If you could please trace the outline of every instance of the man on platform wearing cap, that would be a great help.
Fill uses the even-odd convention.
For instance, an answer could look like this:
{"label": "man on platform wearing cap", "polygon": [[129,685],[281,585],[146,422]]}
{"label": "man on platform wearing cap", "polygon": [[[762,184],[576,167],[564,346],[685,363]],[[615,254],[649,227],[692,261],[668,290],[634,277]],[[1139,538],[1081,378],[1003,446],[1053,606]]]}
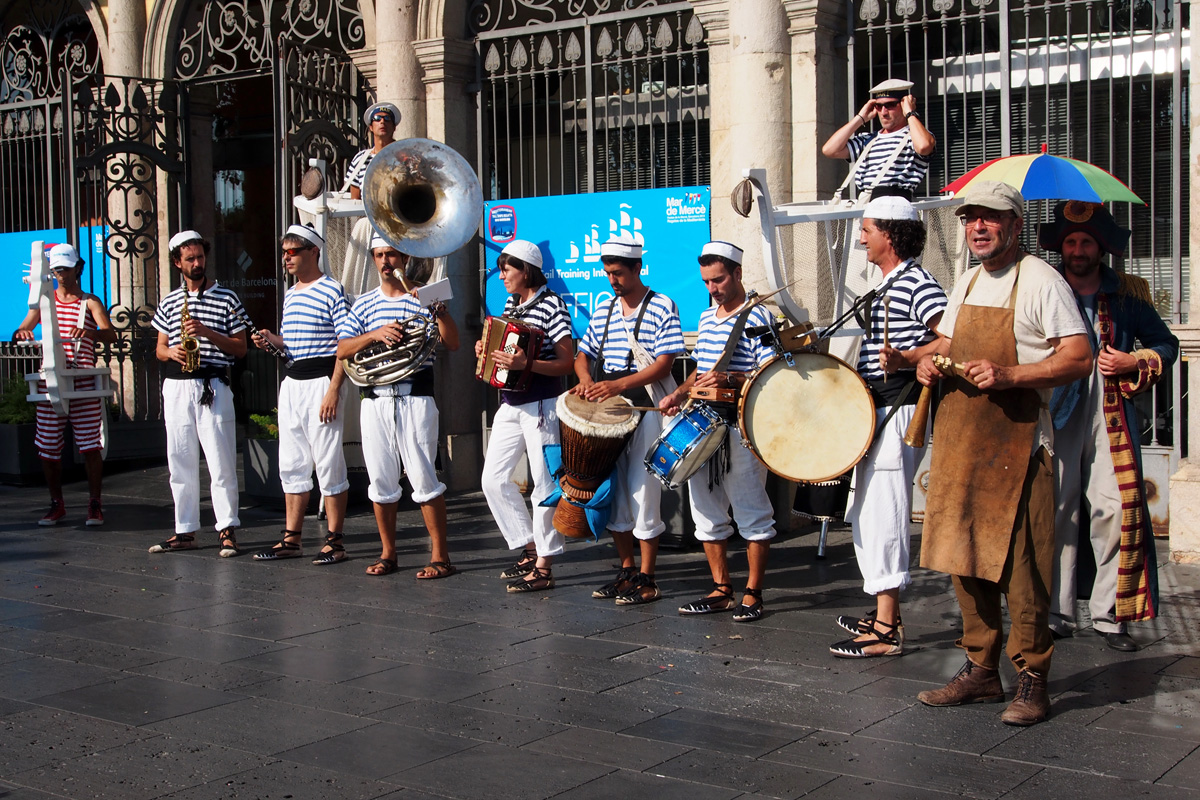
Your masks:
{"label": "man on platform wearing cap", "polygon": [[[733,611],[733,621],[751,622],[763,616],[762,591],[771,538],[775,536],[772,504],[765,490],[766,468],[743,444],[737,424],[737,403],[733,398],[728,402],[705,401],[727,421],[727,438],[708,463],[688,481],[690,503],[698,541],[702,542],[715,586],[706,596],[678,608],[681,615],[699,615]],[[752,372],[775,355],[772,349],[743,331],[747,327],[772,326],[771,314],[761,304],[743,311],[747,296],[742,280],[743,250],[727,242],[715,241],[705,244],[699,257],[700,275],[714,303],[699,316],[697,344],[692,352],[698,366],[685,383],[658,403],[668,415],[674,415],[689,397],[692,387],[741,390]],[[733,533],[730,506],[740,535],[746,542],[748,577],[740,604],[735,604],[727,557],[727,542]]]}
{"label": "man on platform wearing cap", "polygon": [[[614,237],[601,246],[601,260],[613,291],[613,300],[598,306],[581,341],[574,368],[580,383],[570,391],[596,402],[620,394],[637,406],[651,406],[676,388],[670,374],[675,357],[685,350],[677,307],[671,299],[646,287],[641,280],[643,244],[629,239]],[[616,579],[592,593],[596,599],[613,599],[619,606],[657,601],[662,595],[654,579],[659,536],[666,529],[660,514],[661,484],[644,469],[644,456],[661,432],[661,420],[657,413],[644,414],[614,469],[612,512],[608,525],[622,563]],[[636,565],[635,540],[639,543],[641,559],[640,570]]]}
{"label": "man on platform wearing cap", "polygon": [[[175,508],[175,535],[149,549],[151,553],[196,549],[195,532],[200,528],[199,499],[199,454],[202,449],[211,478],[210,493],[218,532],[221,558],[241,555],[235,536],[239,524],[234,407],[228,374],[235,358],[246,356],[246,313],[237,295],[206,276],[207,257],[212,245],[196,231],[179,232],[169,240],[170,259],[181,275],[181,286],[162,299],[151,322],[158,333],[156,355],[164,363],[163,406],[171,487]],[[198,341],[199,366],[192,372],[183,372],[188,359],[181,340],[184,333]],[[185,302],[190,318],[182,321]]]}
{"label": "man on platform wearing cap", "polygon": [[937,330],[947,303],[946,294],[933,276],[914,261],[923,250],[927,232],[910,201],[896,196],[873,197],[864,210],[860,238],[869,260],[878,267],[884,277],[866,311],[868,322],[856,370],[870,388],[876,410],[878,430],[868,454],[855,466],[854,491],[845,519],[851,524],[857,562],[864,580],[863,591],[875,597],[875,606],[862,618],[840,615],[835,622],[854,637],[831,645],[830,652],[839,657],[858,658],[896,655],[903,653],[903,631],[900,612],[900,591],[910,585],[909,527],[911,518],[913,480],[925,449],[906,446],[904,437],[913,417],[919,394],[915,368],[922,356],[936,350]]}
{"label": "man on platform wearing cap", "polygon": [[[86,526],[98,526],[104,523],[101,500],[103,466],[102,417],[105,408],[101,397],[71,399],[67,417],[59,417],[49,402],[36,403],[36,443],[51,499],[50,509],[38,524],[44,526],[54,526],[66,516],[62,487],[61,457],[66,423],[70,422],[76,445],[83,457],[89,486],[89,499]],[[95,366],[95,347],[97,342],[112,343],[117,339],[102,300],[81,290],[80,280],[85,263],[71,244],[57,244],[49,249],[49,268],[56,280],[55,301],[56,313],[66,364],[73,368],[91,368]],[[14,340],[33,341],[33,329],[41,322],[41,310],[31,309],[14,334]],[[74,378],[73,388],[79,392],[95,388],[95,377]],[[38,393],[46,392],[45,381],[38,381]]]}
{"label": "man on platform wearing cap", "polygon": [[[437,350],[431,349],[424,361],[403,379],[362,389],[361,424],[363,454],[370,479],[368,495],[372,501],[382,546],[381,557],[366,570],[369,575],[382,576],[397,572],[396,543],[397,506],[402,494],[400,480],[402,472],[407,476],[431,540],[431,561],[417,572],[417,579],[437,579],[457,574],[450,560],[447,542],[446,487],[436,476],[439,412],[434,400],[434,363]],[[459,348],[458,328],[441,302],[424,308],[417,297],[416,276],[409,270],[411,257],[396,250],[388,241],[376,235],[370,245],[380,277],[380,286],[360,296],[338,329],[337,357],[346,359],[373,345],[397,346],[410,336],[403,321],[416,317],[434,318],[441,341],[450,351]]]}
{"label": "man on platform wearing cap", "polygon": [[1153,618],[1158,610],[1155,550],[1151,520],[1143,490],[1138,416],[1131,398],[1155,384],[1178,356],[1178,342],[1153,306],[1147,281],[1102,264],[1105,254],[1122,255],[1131,233],[1118,225],[1102,204],[1063,200],[1054,208],[1054,222],[1040,226],[1040,246],[1063,255],[1059,268],[1072,289],[1085,320],[1095,365],[1087,377],[1055,390],[1050,404],[1055,428],[1056,518],[1056,552],[1050,626],[1057,636],[1070,636],[1076,627],[1077,559],[1081,528],[1088,531],[1097,569],[1089,600],[1093,628],[1113,650],[1133,651],[1139,648],[1126,630],[1126,622]]}
{"label": "man on platform wearing cap", "polygon": [[366,171],[373,157],[389,144],[393,143],[395,130],[401,118],[401,112],[397,106],[389,102],[377,102],[369,107],[364,114],[364,122],[369,128],[372,138],[372,147],[359,151],[352,159],[346,173],[346,179],[342,191],[349,190],[352,199],[362,199],[361,188]]}
{"label": "man on platform wearing cap", "polygon": [[296,281],[285,293],[279,336],[264,328],[251,335],[258,348],[283,354],[286,359],[285,374],[278,394],[279,472],[285,499],[285,526],[280,541],[271,549],[254,554],[255,560],[268,561],[302,556],[302,530],[315,470],[324,499],[329,532],[314,565],[334,564],[346,558],[342,533],[349,483],[343,449],[343,416],[340,412],[345,374],[337,355],[337,327],[344,324],[348,309],[342,285],[321,271],[320,254],[325,241],[311,226],[291,225],[281,241],[284,268]]}
{"label": "man on platform wearing cap", "polygon": [[1018,190],[1004,183],[980,181],[969,186],[955,211],[964,225],[968,249],[983,263],[958,278],[941,321],[937,351],[957,365],[945,374],[925,355],[918,364],[918,379],[927,386],[944,379],[944,395],[938,410],[922,542],[921,566],[951,574],[963,619],[963,634],[957,644],[966,651],[966,662],[945,688],[920,692],[918,699],[930,707],[1004,701],[1004,692],[998,672],[1003,631],[1001,595],[1006,599],[1011,621],[1006,651],[1018,673],[1015,698],[1000,718],[1006,724],[1023,726],[1045,721],[1051,710],[1046,686],[1054,646],[1048,623],[1054,544],[1052,429],[1048,408],[1051,388],[1082,378],[1091,370],[1091,352],[1082,320],[1068,283],[1047,263],[1022,251],[1019,240],[1024,218],[1024,199]]}
{"label": "man on platform wearing cap", "polygon": [[[916,98],[911,94],[912,82],[890,78],[872,88],[868,100],[854,117],[831,136],[822,148],[822,154],[829,158],[849,159],[856,164],[837,194],[841,195],[851,177],[860,193],[869,192],[871,196],[898,195],[910,200],[929,168],[929,157],[936,147],[936,140],[924,125],[916,108]],[[877,117],[881,126],[880,132],[858,131]]]}
{"label": "man on platform wearing cap", "polygon": [[[520,549],[520,557],[499,576],[510,581],[506,591],[516,593],[548,590],[555,586],[551,570],[552,559],[564,551],[564,537],[552,525],[554,509],[540,504],[554,492],[554,479],[547,466],[543,447],[560,442],[556,400],[564,388],[563,377],[574,368],[574,344],[569,313],[563,299],[549,288],[542,269],[543,257],[540,248],[532,242],[518,239],[507,244],[497,259],[499,276],[508,295],[502,316],[521,320],[544,333],[540,348],[537,353],[493,351],[492,356],[496,365],[520,372],[532,360],[532,375],[528,387],[522,391],[500,390],[500,404],[492,423],[481,481],[486,501],[509,548]],[[532,517],[512,475],[522,455],[526,455],[534,484],[531,498],[533,509]],[[484,341],[475,343],[476,357],[483,356]]]}

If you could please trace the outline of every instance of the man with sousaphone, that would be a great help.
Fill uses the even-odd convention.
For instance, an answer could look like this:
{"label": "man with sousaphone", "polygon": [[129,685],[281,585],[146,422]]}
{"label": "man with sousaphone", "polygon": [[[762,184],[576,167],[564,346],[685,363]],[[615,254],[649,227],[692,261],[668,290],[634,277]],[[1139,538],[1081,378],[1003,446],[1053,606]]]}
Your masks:
{"label": "man with sousaphone", "polygon": [[[687,480],[696,538],[702,542],[715,586],[706,596],[678,608],[681,615],[702,615],[733,611],[733,621],[750,623],[763,615],[762,592],[770,541],[775,535],[773,509],[765,488],[767,467],[744,446],[736,424],[738,392],[754,369],[771,359],[775,351],[744,331],[747,325],[771,328],[771,316],[763,306],[749,303],[742,279],[743,250],[728,242],[714,241],[705,245],[698,259],[702,278],[713,304],[700,315],[695,351],[696,369],[684,384],[658,402],[659,407],[669,416],[676,416],[687,399],[701,396],[701,415],[693,424],[708,435],[722,437],[725,441],[704,466]],[[748,578],[740,603],[735,605],[727,558],[728,540],[733,534],[730,506],[740,534],[747,544]]]}
{"label": "man with sousaphone", "polygon": [[[613,238],[601,246],[601,260],[613,291],[613,300],[597,309],[581,342],[575,361],[575,372],[580,382],[570,393],[596,403],[621,395],[638,407],[649,407],[675,388],[670,373],[675,357],[685,349],[677,306],[671,299],[646,287],[641,280],[643,244],[629,239]],[[642,466],[646,452],[662,430],[658,413],[643,414],[619,457],[613,471],[612,506],[607,528],[613,537],[622,564],[616,579],[593,592],[593,598],[614,600],[618,605],[642,604],[662,597],[654,578],[659,536],[666,530],[660,514],[661,488]],[[641,555],[640,569],[636,565],[635,540]]]}
{"label": "man with sousaphone", "polygon": [[[446,485],[437,478],[435,464],[437,453],[439,413],[434,398],[434,347],[427,348],[414,371],[397,380],[376,382],[362,390],[361,426],[363,455],[370,480],[368,495],[372,501],[382,546],[380,558],[366,569],[368,575],[383,576],[397,571],[396,527],[398,503],[402,495],[401,472],[407,475],[431,540],[431,561],[416,574],[418,579],[439,579],[457,573],[450,560],[447,542]],[[440,302],[424,308],[406,274],[412,257],[397,250],[389,241],[378,235],[371,242],[372,255],[380,276],[380,286],[357,298],[339,331],[338,358],[348,359],[371,347],[389,348],[409,342],[420,334],[408,321],[429,319],[435,323],[437,335],[450,351],[458,348],[458,327]]]}

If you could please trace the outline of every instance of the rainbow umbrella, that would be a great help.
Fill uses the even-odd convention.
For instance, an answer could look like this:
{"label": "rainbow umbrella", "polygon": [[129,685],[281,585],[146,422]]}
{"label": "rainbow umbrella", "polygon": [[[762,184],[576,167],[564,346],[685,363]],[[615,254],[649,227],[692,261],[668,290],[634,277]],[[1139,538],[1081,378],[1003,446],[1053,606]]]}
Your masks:
{"label": "rainbow umbrella", "polygon": [[1027,200],[1078,200],[1098,203],[1117,201],[1146,205],[1128,186],[1107,171],[1090,163],[1074,159],[1048,155],[1044,144],[1040,154],[1016,155],[995,159],[973,169],[941,190],[958,196],[975,181],[1000,181],[1016,187]]}

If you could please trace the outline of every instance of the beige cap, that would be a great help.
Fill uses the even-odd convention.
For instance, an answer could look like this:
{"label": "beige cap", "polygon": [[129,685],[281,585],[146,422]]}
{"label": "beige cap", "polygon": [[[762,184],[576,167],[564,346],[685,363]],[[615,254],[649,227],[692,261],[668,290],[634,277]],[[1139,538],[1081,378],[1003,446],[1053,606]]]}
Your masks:
{"label": "beige cap", "polygon": [[960,203],[955,209],[955,214],[962,217],[967,207],[973,206],[1003,211],[1010,211],[1023,220],[1025,200],[1019,190],[1007,183],[996,181],[975,181],[968,186],[966,192],[959,197]]}
{"label": "beige cap", "polygon": [[910,81],[899,79],[888,79],[871,88],[869,92],[872,97],[890,97],[899,99],[911,93],[911,90],[914,84]]}

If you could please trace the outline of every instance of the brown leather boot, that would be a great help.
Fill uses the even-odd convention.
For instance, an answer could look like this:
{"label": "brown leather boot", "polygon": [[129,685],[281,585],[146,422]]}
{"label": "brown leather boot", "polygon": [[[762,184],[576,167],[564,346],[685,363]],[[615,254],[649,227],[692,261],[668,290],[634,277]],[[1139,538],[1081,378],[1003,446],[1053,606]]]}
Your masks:
{"label": "brown leather boot", "polygon": [[1004,701],[1004,692],[997,670],[984,668],[975,664],[968,659],[963,666],[944,688],[924,691],[918,694],[918,698],[923,704],[931,706],[952,706],[973,703],[992,703]]}
{"label": "brown leather boot", "polygon": [[1001,721],[1006,724],[1016,726],[1030,726],[1046,720],[1050,713],[1050,704],[1045,677],[1027,668],[1020,671],[1017,677],[1018,681],[1014,700],[1001,716]]}

